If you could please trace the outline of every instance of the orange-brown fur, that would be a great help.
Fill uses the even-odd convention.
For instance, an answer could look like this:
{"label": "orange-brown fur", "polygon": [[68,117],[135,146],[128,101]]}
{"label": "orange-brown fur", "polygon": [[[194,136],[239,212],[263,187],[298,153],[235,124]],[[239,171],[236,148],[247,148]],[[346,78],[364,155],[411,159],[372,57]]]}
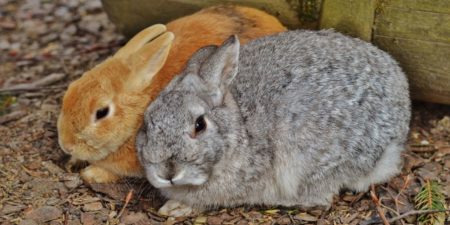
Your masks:
{"label": "orange-brown fur", "polygon": [[[82,177],[88,182],[113,182],[122,176],[143,176],[143,171],[137,158],[134,146],[135,136],[142,121],[142,115],[147,105],[151,102],[176,74],[182,70],[190,56],[201,47],[212,44],[219,45],[232,34],[237,34],[243,44],[252,39],[286,30],[277,19],[261,11],[252,8],[228,6],[220,6],[206,9],[192,15],[178,19],[167,24],[167,29],[176,35],[164,66],[153,78],[150,85],[143,90],[133,90],[127,87],[127,81],[133,77],[133,71],[129,69],[126,62],[113,58],[106,61],[92,70],[87,72],[83,77],[71,85],[64,99],[62,112],[72,114],[66,117],[72,116],[80,119],[71,121],[73,128],[63,125],[67,119],[62,119],[58,122],[61,127],[58,135],[68,143],[72,143],[71,133],[80,132],[82,125],[77,127],[76,123],[85,124],[99,105],[98,99],[107,96],[112,96],[117,108],[116,115],[121,120],[114,123],[99,123],[96,129],[101,130],[102,135],[86,132],[94,138],[99,140],[96,144],[108,146],[114,150],[109,150],[106,156],[97,159],[94,152],[87,157],[78,157],[90,162],[91,166],[82,172]],[[95,84],[101,86],[101,93],[92,93],[89,89],[96,90]],[[117,132],[125,135],[110,135]],[[77,96],[85,98],[80,102]],[[70,92],[71,88],[80,90]],[[81,106],[87,101],[92,103]],[[82,112],[82,116],[73,116]]]}

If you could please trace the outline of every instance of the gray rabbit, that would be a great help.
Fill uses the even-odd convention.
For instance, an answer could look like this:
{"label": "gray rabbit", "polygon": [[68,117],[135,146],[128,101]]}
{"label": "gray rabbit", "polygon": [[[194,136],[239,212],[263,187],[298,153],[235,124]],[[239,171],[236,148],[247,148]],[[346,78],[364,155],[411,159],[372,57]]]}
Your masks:
{"label": "gray rabbit", "polygon": [[201,49],[192,56],[184,71],[175,78],[146,110],[144,122],[136,142],[139,157],[145,169],[147,179],[167,197],[173,200],[171,204],[179,202],[198,209],[254,204],[293,206],[330,206],[333,196],[343,188],[365,192],[371,184],[385,182],[398,173],[401,167],[401,153],[407,138],[410,116],[410,103],[407,79],[395,61],[387,54],[368,43],[329,30],[319,31],[298,31],[286,32],[252,41],[241,48],[236,36],[231,37],[221,46],[208,46]]}

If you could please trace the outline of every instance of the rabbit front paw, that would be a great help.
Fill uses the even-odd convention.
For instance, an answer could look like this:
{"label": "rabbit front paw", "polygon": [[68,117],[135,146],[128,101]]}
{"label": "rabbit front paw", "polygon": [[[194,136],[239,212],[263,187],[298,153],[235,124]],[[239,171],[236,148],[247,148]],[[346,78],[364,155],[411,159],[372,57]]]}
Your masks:
{"label": "rabbit front paw", "polygon": [[89,184],[96,183],[113,183],[117,181],[120,177],[113,173],[101,167],[96,166],[94,165],[90,165],[81,171],[81,177],[85,182]]}
{"label": "rabbit front paw", "polygon": [[70,157],[69,161],[66,162],[64,166],[66,170],[67,171],[71,173],[76,172],[78,170],[79,172],[80,167],[82,167],[86,166],[85,162],[80,160],[73,157]]}
{"label": "rabbit front paw", "polygon": [[165,216],[176,217],[180,217],[191,216],[199,213],[198,212],[198,211],[186,205],[175,200],[168,200],[158,211],[159,214]]}

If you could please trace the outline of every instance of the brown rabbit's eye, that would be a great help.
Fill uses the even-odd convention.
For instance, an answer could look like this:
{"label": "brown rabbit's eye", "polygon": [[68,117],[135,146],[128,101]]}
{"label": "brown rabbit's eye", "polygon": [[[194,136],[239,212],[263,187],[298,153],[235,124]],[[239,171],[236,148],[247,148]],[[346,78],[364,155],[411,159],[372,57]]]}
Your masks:
{"label": "brown rabbit's eye", "polygon": [[102,108],[96,111],[96,120],[99,120],[107,116],[109,112],[109,107],[106,107]]}
{"label": "brown rabbit's eye", "polygon": [[201,116],[197,118],[195,124],[195,134],[197,134],[205,130],[207,125],[205,120],[204,117],[205,116]]}

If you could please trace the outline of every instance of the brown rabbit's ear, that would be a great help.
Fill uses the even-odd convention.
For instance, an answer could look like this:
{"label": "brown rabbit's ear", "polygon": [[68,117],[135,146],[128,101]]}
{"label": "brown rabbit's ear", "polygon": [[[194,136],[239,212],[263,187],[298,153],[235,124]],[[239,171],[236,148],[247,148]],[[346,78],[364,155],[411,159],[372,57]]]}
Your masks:
{"label": "brown rabbit's ear", "polygon": [[166,31],[166,26],[161,24],[157,24],[149,27],[141,31],[128,41],[126,45],[119,49],[114,56],[114,57],[126,59],[127,58],[131,55],[136,52],[146,44],[156,37],[160,35]]}
{"label": "brown rabbit's ear", "polygon": [[128,86],[133,90],[137,90],[146,88],[150,84],[152,79],[160,70],[164,65],[169,53],[172,43],[174,39],[174,34],[170,32],[166,32],[158,37],[156,39],[145,45],[135,53],[128,58],[127,62],[132,70],[133,75],[130,78],[130,82]]}

